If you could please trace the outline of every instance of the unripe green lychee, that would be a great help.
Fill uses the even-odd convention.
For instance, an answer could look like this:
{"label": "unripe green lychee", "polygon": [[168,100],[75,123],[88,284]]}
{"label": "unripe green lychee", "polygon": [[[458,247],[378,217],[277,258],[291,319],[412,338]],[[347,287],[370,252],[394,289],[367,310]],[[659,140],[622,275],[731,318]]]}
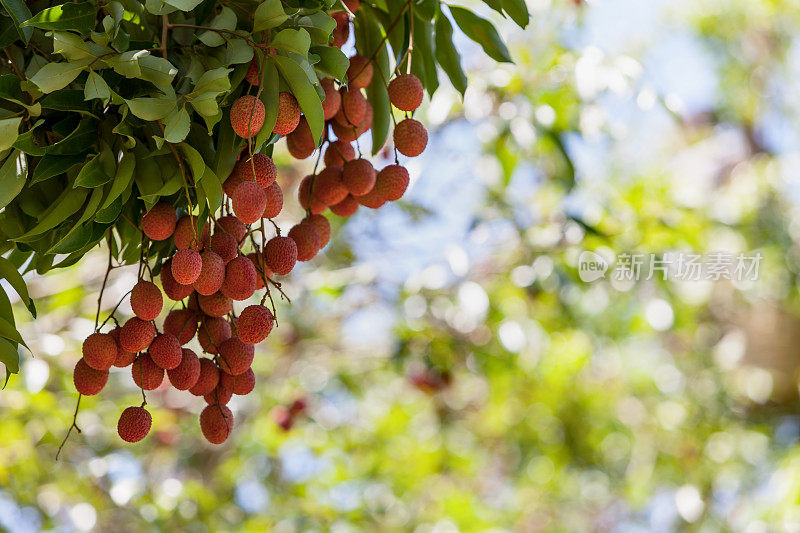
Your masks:
{"label": "unripe green lychee", "polygon": [[171,267],[172,263],[171,258],[162,265],[160,273],[160,281],[165,294],[172,300],[177,301],[183,300],[193,292],[193,289],[191,285],[182,285],[176,281],[172,275],[172,271]]}
{"label": "unripe green lychee", "polygon": [[258,134],[262,127],[265,117],[265,109],[264,105],[259,99],[252,95],[245,95],[236,100],[231,107],[230,112],[230,120],[232,128],[237,135],[243,138],[249,138]]}
{"label": "unripe green lychee", "polygon": [[217,354],[219,346],[226,340],[232,336],[232,331],[231,324],[223,318],[217,317],[204,317],[201,322],[198,332],[198,340],[204,351],[213,355]]}
{"label": "unripe green lychee", "polygon": [[313,214],[306,217],[303,221],[307,221],[315,226],[319,232],[320,238],[320,249],[325,247],[330,240],[331,232],[331,227],[327,218],[321,215],[315,215]]}
{"label": "unripe green lychee", "polygon": [[235,188],[232,198],[233,211],[237,218],[246,224],[252,224],[260,220],[266,208],[266,194],[263,188],[254,182],[243,182]]}
{"label": "unripe green lychee", "polygon": [[151,427],[152,421],[150,413],[142,407],[131,406],[125,409],[120,416],[118,423],[118,434],[125,442],[134,443],[140,441],[149,433]]}
{"label": "unripe green lychee", "polygon": [[182,357],[182,351],[181,344],[176,336],[170,333],[165,332],[157,335],[154,339],[149,347],[148,351],[153,361],[160,367],[166,370],[174,368],[180,364]]}
{"label": "unripe green lychee", "polygon": [[271,311],[263,305],[252,305],[247,307],[240,313],[237,325],[237,337],[243,342],[247,344],[255,344],[260,342],[266,338],[272,330],[274,322],[274,318]]}
{"label": "unripe green lychee", "polygon": [[297,260],[297,247],[295,242],[291,238],[283,236],[276,236],[269,240],[264,247],[263,252],[265,263],[272,272],[279,275],[284,275],[289,274],[294,267]]}
{"label": "unripe green lychee", "polygon": [[350,143],[339,140],[330,143],[326,149],[324,155],[324,162],[326,167],[342,167],[345,163],[354,159],[355,157],[355,151]]}
{"label": "unripe green lychee", "polygon": [[226,266],[226,273],[224,282],[220,290],[225,296],[238,301],[244,300],[252,296],[255,291],[257,275],[254,264],[247,257],[239,256],[229,262]]}
{"label": "unripe green lychee", "polygon": [[[373,75],[373,65],[369,59],[361,55],[358,54],[351,57],[349,66],[346,73],[349,85],[349,86],[357,88],[366,88],[371,82]],[[353,0],[357,2],[359,0]]]}
{"label": "unripe green lychee", "polygon": [[140,279],[134,286],[131,292],[130,299],[130,305],[135,315],[143,320],[150,321],[158,317],[161,311],[163,304],[163,299],[161,291],[154,283]]}
{"label": "unripe green lychee", "polygon": [[345,126],[349,125],[351,126],[360,124],[366,112],[366,100],[360,89],[354,88],[345,88],[340,89],[341,99],[341,104],[340,109],[334,117],[334,120]]}
{"label": "unripe green lychee", "polygon": [[413,119],[409,118],[403,120],[395,126],[393,134],[394,143],[397,150],[404,155],[410,157],[415,157],[421,154],[425,150],[428,140],[428,133],[424,126],[419,122]]}
{"label": "unripe green lychee", "polygon": [[224,405],[215,404],[209,405],[201,412],[200,419],[200,424],[203,435],[211,444],[221,444],[229,437],[232,431],[234,422],[233,415],[230,409]]}
{"label": "unripe green lychee", "polygon": [[227,263],[238,255],[238,244],[235,238],[225,231],[215,231],[214,235],[211,238],[209,246],[209,250],[217,254],[222,259],[224,263]]}
{"label": "unripe green lychee", "polygon": [[243,222],[236,217],[231,215],[221,217],[217,221],[217,225],[227,232],[231,234],[238,243],[242,241],[247,233],[247,228]]}
{"label": "unripe green lychee", "polygon": [[213,390],[219,382],[219,370],[212,360],[205,358],[200,358],[200,371],[198,379],[194,386],[193,386],[188,389],[190,393],[196,396],[204,396]]}
{"label": "unripe green lychee", "polygon": [[380,196],[388,201],[395,201],[401,198],[407,189],[410,180],[408,171],[405,167],[398,165],[388,165],[378,173],[375,188]]}
{"label": "unripe green lychee", "polygon": [[84,341],[82,347],[82,352],[85,362],[92,368],[96,370],[107,370],[112,366],[116,359],[117,355],[117,344],[113,336],[109,334],[100,333],[96,332],[88,336]]}
{"label": "unripe green lychee", "polygon": [[332,32],[332,45],[340,49],[348,40],[350,29],[349,16],[346,11],[337,11],[330,14],[330,16],[336,21],[336,26]]}
{"label": "unripe green lychee", "polygon": [[169,238],[174,232],[177,222],[177,215],[173,206],[165,202],[159,202],[142,217],[141,224],[142,230],[149,239],[156,241],[160,241]]}
{"label": "unripe green lychee", "polygon": [[123,349],[120,344],[120,337],[121,327],[117,326],[108,333],[114,338],[117,345],[117,356],[113,364],[113,366],[121,368],[127,367],[132,363],[136,356],[136,354]]}
{"label": "unripe green lychee", "polygon": [[312,224],[308,222],[301,222],[290,229],[288,236],[296,242],[298,253],[297,261],[309,261],[314,257],[320,248],[321,239],[319,234],[319,230]]}
{"label": "unripe green lychee", "polygon": [[254,345],[246,344],[236,337],[232,337],[222,343],[219,347],[219,364],[222,371],[235,376],[245,372],[252,364],[254,357]]}
{"label": "unripe green lychee", "polygon": [[200,361],[196,354],[191,349],[182,348],[182,356],[180,364],[176,367],[167,371],[167,374],[170,382],[177,390],[188,390],[196,384],[199,378],[201,366]]}
{"label": "unripe green lychee", "polygon": [[[250,157],[241,158],[236,164],[233,173],[237,175],[242,181],[253,181],[263,188],[267,188],[274,182],[277,177],[277,168],[272,158],[265,154],[257,153]],[[234,187],[231,192],[235,191]]]}
{"label": "unripe green lychee", "polygon": [[322,103],[324,118],[326,121],[332,119],[339,110],[341,103],[341,96],[334,85],[334,80],[331,78],[324,78],[320,83],[325,95]]}
{"label": "unripe green lychee", "polygon": [[193,285],[195,290],[202,295],[210,295],[216,293],[221,288],[225,275],[225,263],[219,255],[211,251],[206,251],[201,254],[203,262],[201,272],[197,279]]}
{"label": "unripe green lychee", "polygon": [[131,373],[136,386],[144,390],[154,390],[160,386],[164,378],[165,370],[155,363],[149,353],[145,352],[138,355],[131,367]]}
{"label": "unripe green lychee", "polygon": [[298,159],[304,159],[310,156],[314,151],[316,147],[310,128],[310,127],[304,115],[300,120],[296,128],[287,137],[287,146],[292,156]]}
{"label": "unripe green lychee", "polygon": [[213,317],[222,317],[231,311],[232,307],[232,300],[220,292],[218,292],[211,295],[199,295],[197,300],[202,311],[206,314]]}
{"label": "unripe green lychee", "polygon": [[315,182],[315,176],[310,175],[305,177],[304,177],[299,186],[298,191],[298,202],[304,209],[308,209],[314,214],[321,214],[328,207],[314,196],[310,194],[311,185],[313,179]]}
{"label": "unripe green lychee", "polygon": [[[338,216],[343,217],[350,217],[358,210],[359,204],[357,199],[349,194],[346,198],[337,204],[330,206],[331,211]],[[364,197],[362,195],[359,199]]]}
{"label": "unripe green lychee", "polygon": [[123,326],[120,332],[120,344],[123,349],[127,351],[136,353],[147,349],[154,338],[156,333],[155,328],[152,322],[142,320],[137,317],[131,317]]}
{"label": "unripe green lychee", "polygon": [[338,140],[345,142],[353,142],[371,128],[374,116],[372,105],[367,100],[366,107],[366,111],[364,117],[358,126],[347,125],[343,125],[336,121],[335,120],[331,121],[331,127]]}
{"label": "unripe green lychee", "polygon": [[189,309],[173,309],[167,316],[164,321],[164,331],[176,337],[181,345],[187,344],[196,334],[198,322],[198,315],[193,311]]}
{"label": "unripe green lychee", "polygon": [[276,217],[282,210],[284,201],[283,192],[277,182],[275,182],[265,190],[266,196],[266,207],[262,216],[263,218],[270,219]]}
{"label": "unripe green lychee", "polygon": [[398,76],[390,82],[387,89],[390,101],[395,107],[401,110],[410,112],[416,110],[422,102],[424,94],[424,89],[419,79],[414,74],[406,73]]}
{"label": "unripe green lychee", "polygon": [[273,132],[282,135],[286,135],[292,132],[298,125],[300,118],[300,109],[297,100],[291,93],[285,92],[280,92],[279,97],[277,119]]}
{"label": "unripe green lychee", "polygon": [[332,205],[340,202],[347,196],[348,191],[343,182],[342,177],[342,167],[330,166],[325,168],[315,177],[311,183],[311,195],[326,205]]}
{"label": "unripe green lychee", "polygon": [[355,196],[363,195],[369,192],[375,185],[377,174],[375,169],[370,161],[362,158],[358,158],[345,163],[342,172],[342,181],[344,185],[350,193]]}
{"label": "unripe green lychee", "polygon": [[209,225],[206,223],[201,232],[196,234],[197,216],[184,215],[178,220],[173,237],[174,242],[177,249],[191,249],[199,252],[208,242],[210,235]]}
{"label": "unripe green lychee", "polygon": [[106,384],[109,374],[109,370],[97,370],[89,366],[84,359],[80,359],[75,366],[73,374],[73,381],[77,391],[81,394],[88,396],[95,395],[101,391]]}

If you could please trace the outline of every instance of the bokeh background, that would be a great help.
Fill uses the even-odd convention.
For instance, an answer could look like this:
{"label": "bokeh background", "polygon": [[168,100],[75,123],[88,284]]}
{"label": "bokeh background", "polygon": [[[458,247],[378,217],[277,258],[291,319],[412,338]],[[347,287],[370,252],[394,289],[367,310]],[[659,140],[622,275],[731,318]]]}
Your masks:
{"label": "bokeh background", "polygon": [[[426,154],[410,162],[412,185],[403,201],[335,223],[334,242],[312,262],[296,270],[284,286],[293,303],[279,303],[280,325],[256,353],[257,391],[231,401],[237,426],[225,446],[206,444],[196,421],[204,400],[165,390],[147,396],[155,424],[148,440],[126,446],[115,433],[121,409],[141,399],[126,369],[114,369],[105,391],[82,401],[78,426],[57,462],[54,454],[72,419],[76,396],[70,376],[84,338],[91,331],[107,255],[101,249],[73,268],[27,279],[40,316],[31,322],[23,308],[15,315],[32,350],[0,396],[0,531],[407,531],[433,533],[464,531],[800,531],[800,419],[798,415],[800,224],[800,121],[800,3],[787,0],[527,0],[534,22],[521,32],[481,5],[469,6],[500,23],[517,65],[495,65],[463,36],[455,36],[471,85],[463,101],[446,82],[419,114],[433,132]],[[759,280],[752,282],[579,281],[577,255],[586,251],[661,253],[670,251],[762,253]],[[113,270],[103,303],[106,313],[136,280],[135,268]],[[309,169],[292,165],[282,146],[278,151],[281,184],[288,186]],[[298,399],[307,406],[286,429],[284,411]],[[293,200],[284,222],[301,217]]]}

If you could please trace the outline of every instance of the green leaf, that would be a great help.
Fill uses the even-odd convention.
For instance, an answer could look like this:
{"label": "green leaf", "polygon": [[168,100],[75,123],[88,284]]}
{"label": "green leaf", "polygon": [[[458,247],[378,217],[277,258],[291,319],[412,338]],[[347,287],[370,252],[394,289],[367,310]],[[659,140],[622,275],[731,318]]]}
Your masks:
{"label": "green leaf", "polygon": [[7,339],[16,343],[24,345],[27,349],[27,346],[24,342],[20,333],[16,329],[9,321],[4,318],[0,317],[0,337]]}
{"label": "green leaf", "polygon": [[334,19],[325,13],[318,11],[306,16],[302,16],[296,20],[296,26],[303,28],[309,33],[313,43],[323,45],[327,45],[332,31],[336,28],[336,23]]}
{"label": "green leaf", "polygon": [[190,125],[190,117],[184,105],[176,109],[166,117],[164,122],[165,130],[165,141],[172,143],[178,143],[184,140],[189,133]]}
{"label": "green leaf", "polygon": [[5,47],[14,43],[19,37],[18,31],[10,17],[0,17],[0,47]]}
{"label": "green leaf", "polygon": [[135,159],[132,153],[125,152],[122,156],[117,167],[117,171],[114,177],[111,188],[108,194],[100,208],[101,210],[107,208],[114,201],[119,198],[122,193],[127,189],[132,179],[135,167]]}
{"label": "green leaf", "polygon": [[[436,67],[433,37],[433,25],[426,23],[418,19],[414,27],[414,44],[412,68],[423,82],[425,88],[430,96],[438,89],[438,75]],[[452,42],[448,46],[452,47]]]}
{"label": "green leaf", "polygon": [[2,151],[12,147],[19,135],[19,127],[23,117],[4,119],[0,120],[0,151]]}
{"label": "green leaf", "polygon": [[6,292],[0,284],[0,316],[5,317],[11,324],[16,326],[16,324],[13,313],[13,308],[9,298]]}
{"label": "green leaf", "polygon": [[177,73],[177,69],[166,59],[147,54],[149,55],[141,55],[138,59],[139,66],[142,78],[154,84],[158,87],[162,87],[171,85],[172,81]]}
{"label": "green leaf", "polygon": [[323,131],[324,119],[320,97],[315,88],[310,81],[304,69],[293,60],[287,57],[277,55],[271,56],[281,74],[289,86],[309,124],[314,143],[318,144]]}
{"label": "green leaf", "polygon": [[84,91],[78,90],[62,90],[45,96],[41,101],[42,108],[61,111],[76,112],[80,112],[90,114],[92,110],[92,104],[88,103],[84,100]]}
{"label": "green leaf", "polygon": [[106,53],[107,50],[93,42],[84,40],[80,37],[72,33],[55,31],[52,32],[53,38],[53,46],[54,52],[59,54],[70,60],[79,60],[87,58],[95,59]]}
{"label": "green leaf", "polygon": [[99,73],[91,69],[84,88],[84,100],[99,99],[106,105],[111,97],[111,89]]}
{"label": "green leaf", "polygon": [[216,212],[221,207],[223,200],[223,190],[219,179],[213,171],[207,166],[200,185],[208,201],[209,208],[212,212]]}
{"label": "green leaf", "polygon": [[74,63],[59,62],[61,63],[49,63],[37,72],[31,79],[39,88],[43,93],[50,93],[64,88],[77,78],[88,62],[88,60],[84,62]]}
{"label": "green leaf", "polygon": [[356,20],[356,39],[361,41],[360,45],[366,50],[377,50],[374,73],[371,83],[366,89],[367,97],[373,109],[372,142],[372,153],[377,154],[385,142],[388,135],[392,112],[387,91],[388,80],[382,77],[389,73],[389,55],[386,44],[382,37],[382,32],[372,10],[363,5]]}
{"label": "green leaf", "polygon": [[530,17],[525,0],[502,0],[502,8],[512,19],[516,24],[522,28],[526,28],[530,20]]}
{"label": "green leaf", "polygon": [[322,75],[319,77],[330,77],[341,80],[345,78],[346,71],[349,66],[349,59],[339,48],[331,46],[311,46],[310,52],[319,56],[321,61],[313,66]]}
{"label": "green leaf", "polygon": [[71,188],[65,190],[53,204],[40,216],[36,225],[21,236],[14,239],[22,242],[35,240],[41,234],[53,228],[62,222],[81,208],[88,194],[88,190],[84,188]]}
{"label": "green leaf", "polygon": [[216,92],[221,93],[230,90],[231,86],[228,74],[234,70],[230,68],[218,68],[206,71],[197,81],[193,90],[190,94],[210,92]]}
{"label": "green leaf", "polygon": [[476,15],[467,9],[455,6],[449,6],[450,11],[456,23],[466,36],[481,46],[487,55],[499,62],[513,62],[506,47],[493,25],[488,21]]}
{"label": "green leaf", "polygon": [[[17,374],[19,371],[19,358],[18,345],[0,337],[0,360],[5,366],[9,374]],[[8,375],[6,378],[6,383],[8,380]]]}
{"label": "green leaf", "polygon": [[31,26],[42,29],[49,30],[70,30],[75,31],[83,35],[88,35],[95,26],[96,12],[94,5],[90,2],[68,2],[61,5],[48,8],[38,13],[33,17],[23,23],[23,26]]}
{"label": "green leaf", "polygon": [[57,155],[45,154],[33,170],[31,184],[37,183],[62,174],[75,165],[83,163],[85,159],[85,155],[69,155],[61,156]]}
{"label": "green leaf", "polygon": [[125,100],[132,114],[144,120],[151,121],[159,120],[164,118],[172,112],[176,107],[176,99],[166,96],[161,96],[157,97],[146,97],[136,98],[129,100]]}
{"label": "green leaf", "polygon": [[30,298],[27,287],[21,275],[18,271],[16,266],[8,259],[0,256],[0,279],[5,279],[17,293],[24,304],[34,318],[36,317],[36,310],[33,300]]}
{"label": "green leaf", "polygon": [[235,38],[230,40],[226,48],[225,60],[225,64],[236,64],[249,63],[253,57],[254,53],[253,49],[245,39]]}
{"label": "green leaf", "polygon": [[288,18],[284,11],[280,0],[266,0],[259,5],[255,12],[254,18],[253,33],[273,28],[283,24]]}
{"label": "green leaf", "polygon": [[296,53],[304,57],[307,57],[311,41],[309,34],[305,29],[284,29],[277,33],[270,42],[270,46],[279,50]]}
{"label": "green leaf", "polygon": [[203,0],[164,0],[164,3],[174,7],[182,11],[187,12],[191,11],[200,4]]}
{"label": "green leaf", "polygon": [[453,29],[449,20],[444,14],[440,12],[437,17],[435,28],[435,39],[436,59],[439,64],[447,75],[454,87],[463,97],[467,87],[467,79],[461,66],[460,57],[457,51],[453,45]]}
{"label": "green leaf", "polygon": [[139,60],[139,58],[149,52],[142,50],[130,50],[118,55],[104,58],[104,62],[111,67],[114,71],[123,76],[130,78],[137,78],[142,76]]}
{"label": "green leaf", "polygon": [[75,180],[74,186],[78,187],[95,188],[108,182],[112,178],[107,173],[101,161],[100,153],[93,157],[82,167]]}
{"label": "green leaf", "polygon": [[27,179],[27,162],[26,155],[17,149],[11,153],[0,168],[0,208],[7,206],[21,191]]}
{"label": "green leaf", "polygon": [[25,1],[23,0],[0,0],[0,4],[3,6],[12,20],[19,36],[22,41],[27,44],[33,32],[33,27],[22,26],[23,22],[31,18],[31,13]]}
{"label": "green leaf", "polygon": [[[223,7],[222,11],[210,22],[209,27],[224,30],[235,30],[237,22],[236,14],[229,7]],[[225,41],[224,37],[215,31],[208,30],[199,34],[198,39],[208,46],[215,47],[223,45]]]}

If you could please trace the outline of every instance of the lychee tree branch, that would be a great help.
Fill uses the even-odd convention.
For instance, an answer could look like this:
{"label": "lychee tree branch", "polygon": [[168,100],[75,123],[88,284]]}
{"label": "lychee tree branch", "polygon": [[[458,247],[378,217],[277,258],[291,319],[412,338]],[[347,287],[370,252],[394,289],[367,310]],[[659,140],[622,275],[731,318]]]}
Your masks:
{"label": "lychee tree branch", "polygon": [[59,456],[69,437],[74,428],[78,433],[82,433],[76,422],[82,396],[79,392],[75,409],[73,416],[72,422],[65,436],[58,449],[56,454],[55,459],[58,460]]}

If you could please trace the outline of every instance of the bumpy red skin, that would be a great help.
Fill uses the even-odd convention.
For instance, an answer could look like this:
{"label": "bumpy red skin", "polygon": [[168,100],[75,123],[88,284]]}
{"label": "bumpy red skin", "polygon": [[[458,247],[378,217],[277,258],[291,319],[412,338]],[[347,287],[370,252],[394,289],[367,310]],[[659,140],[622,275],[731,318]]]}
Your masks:
{"label": "bumpy red skin", "polygon": [[118,351],[116,341],[112,335],[101,333],[93,333],[84,340],[82,347],[82,354],[85,361],[90,367],[96,370],[108,370],[116,360]]}
{"label": "bumpy red skin", "polygon": [[231,324],[223,318],[215,317],[204,317],[199,328],[198,335],[198,341],[205,352],[212,354],[217,354],[219,345],[232,336],[232,331]]}
{"label": "bumpy red skin", "polygon": [[303,115],[294,131],[287,136],[287,145],[295,158],[300,159],[305,159],[313,153],[316,147],[309,125],[305,117]]}
{"label": "bumpy red skin", "polygon": [[326,166],[329,167],[342,167],[345,163],[354,159],[355,157],[355,151],[351,144],[348,142],[337,140],[338,141],[331,142],[325,151],[323,159]]}
{"label": "bumpy red skin", "polygon": [[379,172],[376,179],[375,188],[378,194],[387,201],[395,201],[401,198],[407,189],[410,179],[407,169],[399,165],[388,165]]}
{"label": "bumpy red skin", "polygon": [[325,247],[330,240],[331,232],[331,227],[327,218],[321,215],[317,215],[311,214],[302,220],[307,221],[315,226],[319,232],[320,236],[320,249]]}
{"label": "bumpy red skin", "polygon": [[211,295],[200,295],[198,298],[198,302],[201,310],[206,314],[213,317],[222,317],[232,310],[232,300],[220,292],[218,292]]}
{"label": "bumpy red skin", "polygon": [[260,220],[266,208],[266,194],[263,188],[254,182],[243,182],[235,188],[232,198],[233,211],[237,218],[246,224],[252,224]]}
{"label": "bumpy red skin", "polygon": [[401,74],[391,81],[388,86],[388,91],[390,102],[397,108],[401,110],[410,112],[416,110],[422,102],[424,94],[424,90],[421,82],[414,74]]}
{"label": "bumpy red skin", "polygon": [[245,95],[236,100],[231,107],[230,114],[231,125],[235,133],[242,138],[249,138],[255,136],[262,128],[265,116],[265,109],[264,105],[259,99],[252,95]]}
{"label": "bumpy red skin", "polygon": [[320,81],[325,94],[325,97],[322,103],[324,118],[326,121],[332,119],[339,110],[341,103],[341,96],[334,85],[334,80],[330,78],[327,78]]}
{"label": "bumpy red skin", "polygon": [[274,324],[274,318],[270,310],[264,306],[260,305],[252,305],[247,307],[240,313],[237,325],[237,335],[240,340],[247,344],[255,344],[261,342],[268,336],[272,329]]}
{"label": "bumpy red skin", "polygon": [[374,209],[379,208],[385,204],[387,200],[382,196],[380,192],[377,188],[373,188],[370,192],[364,195],[355,198],[358,204]]}
{"label": "bumpy red skin", "polygon": [[[244,157],[237,162],[234,168],[233,173],[239,181],[253,181],[263,188],[267,187],[273,183],[277,177],[277,168],[272,158],[265,154],[253,154],[252,160],[248,157]],[[231,191],[235,190],[235,186]]]}
{"label": "bumpy red skin", "polygon": [[231,410],[225,405],[214,404],[208,406],[201,412],[200,419],[200,424],[203,435],[207,440],[213,444],[222,444],[230,435],[234,425],[234,420]]}
{"label": "bumpy red skin", "polygon": [[324,212],[327,207],[327,205],[319,200],[314,196],[310,194],[311,190],[312,180],[315,177],[310,175],[303,178],[299,186],[297,195],[298,197],[298,203],[305,209],[310,210],[312,214],[320,214]]}
{"label": "bumpy red skin", "polygon": [[341,100],[341,106],[339,112],[334,116],[334,120],[345,126],[356,126],[362,122],[366,112],[366,99],[359,89],[353,88],[340,88]]}
{"label": "bumpy red skin", "polygon": [[220,380],[214,390],[204,396],[205,401],[210,405],[216,404],[223,405],[227,405],[229,402],[234,392],[233,388],[233,384],[230,380],[230,377],[226,379],[227,374],[223,372],[220,375]]}
{"label": "bumpy red skin", "polygon": [[177,390],[187,390],[193,387],[198,381],[200,374],[200,361],[196,354],[190,349],[183,348],[181,363],[176,367],[167,371],[167,374],[170,382]]}
{"label": "bumpy red skin", "polygon": [[137,407],[133,406],[125,409],[120,416],[118,423],[118,434],[125,442],[134,443],[140,441],[148,434],[151,428],[152,418],[149,412],[142,407]]}
{"label": "bumpy red skin", "polygon": [[199,276],[202,269],[202,259],[199,253],[190,249],[178,250],[172,258],[171,265],[171,270],[172,276],[180,285],[192,285]]}
{"label": "bumpy red skin", "polygon": [[157,335],[151,344],[148,351],[151,357],[156,364],[163,369],[168,370],[175,368],[180,364],[182,357],[182,351],[181,344],[177,338],[170,333],[162,333]]}
{"label": "bumpy red skin", "polygon": [[179,301],[184,299],[190,295],[193,291],[192,285],[182,285],[176,281],[172,275],[171,266],[172,262],[170,258],[162,266],[160,276],[161,283],[165,294],[173,301]]}
{"label": "bumpy red skin", "polygon": [[152,322],[144,321],[136,317],[132,317],[124,324],[120,333],[120,344],[124,350],[135,353],[147,349],[154,338],[156,333],[155,328]]}
{"label": "bumpy red skin", "polygon": [[330,206],[331,211],[336,215],[342,217],[351,217],[358,209],[359,203],[353,195],[348,195],[343,201],[337,204]]}
{"label": "bumpy red skin", "polygon": [[246,344],[236,337],[232,337],[224,342],[219,346],[220,366],[222,371],[235,376],[244,373],[252,364],[254,357],[254,348],[251,344]]}
{"label": "bumpy red skin", "polygon": [[208,248],[215,253],[226,263],[235,258],[238,254],[238,245],[234,237],[225,231],[216,231],[212,237]]}
{"label": "bumpy red skin", "polygon": [[264,218],[270,219],[276,217],[282,211],[284,200],[283,191],[276,181],[265,190],[266,196],[266,207],[262,216]]}
{"label": "bumpy red skin", "polygon": [[263,253],[266,266],[274,273],[280,275],[284,275],[289,274],[294,267],[297,260],[297,247],[295,242],[291,238],[283,236],[274,237],[264,245]]}
{"label": "bumpy red skin", "polygon": [[277,120],[272,132],[282,135],[286,135],[292,132],[298,125],[300,118],[300,109],[297,100],[291,93],[281,92],[279,95],[279,102]]}
{"label": "bumpy red skin", "polygon": [[224,373],[227,377],[226,379],[233,380],[233,392],[237,395],[247,395],[254,389],[255,383],[255,376],[252,367],[245,372],[237,376],[230,376]]}
{"label": "bumpy red skin", "polygon": [[361,4],[360,5],[360,0],[343,0],[344,5],[353,13],[355,13],[359,8]]}
{"label": "bumpy red skin", "polygon": [[205,224],[201,232],[196,236],[196,229],[197,216],[184,215],[178,220],[173,237],[174,242],[177,249],[186,249],[190,248],[196,251],[200,251],[207,243],[210,237],[209,225]]}
{"label": "bumpy red skin", "polygon": [[421,154],[425,150],[428,140],[428,133],[424,126],[419,122],[413,119],[408,118],[397,124],[394,129],[393,136],[395,146],[399,152],[408,157],[415,157]]}
{"label": "bumpy red skin", "polygon": [[367,100],[366,107],[366,111],[364,117],[360,123],[355,127],[351,125],[343,125],[334,120],[331,124],[332,129],[338,140],[346,142],[353,142],[371,128],[374,116],[372,105]]}
{"label": "bumpy red skin", "polygon": [[188,389],[190,393],[196,396],[204,396],[213,390],[219,382],[219,370],[211,359],[201,358],[200,361],[200,372],[199,377],[195,385]]}
{"label": "bumpy red skin", "polygon": [[336,204],[342,201],[347,196],[348,191],[343,182],[342,167],[334,166],[330,166],[323,169],[313,180],[310,185],[311,189],[311,196],[328,206]]}
{"label": "bumpy red skin", "polygon": [[343,168],[342,181],[349,193],[355,196],[363,195],[369,192],[375,185],[377,174],[371,162],[367,159],[359,158],[346,162]]}
{"label": "bumpy red skin", "polygon": [[266,266],[264,263],[263,255],[256,252],[252,252],[246,255],[253,263],[255,265],[257,273],[256,290],[264,289],[264,275],[271,278],[273,274]]}
{"label": "bumpy red skin", "polygon": [[336,21],[336,27],[332,33],[332,45],[336,47],[341,48],[348,40],[350,28],[349,25],[349,14],[345,11],[338,11],[330,14],[330,16]]}
{"label": "bumpy red skin", "polygon": [[160,386],[164,377],[165,371],[154,362],[149,353],[146,352],[139,355],[133,363],[131,367],[131,373],[134,381],[137,386],[145,390],[154,390]]}
{"label": "bumpy red skin", "polygon": [[168,314],[164,321],[164,331],[176,337],[181,345],[187,344],[195,335],[197,331],[198,317],[196,313],[189,309],[175,309]]}
{"label": "bumpy red skin", "polygon": [[350,64],[346,73],[350,86],[358,88],[366,88],[371,82],[373,75],[373,66],[369,59],[363,56],[357,54],[350,58]]}
{"label": "bumpy red skin", "polygon": [[236,216],[228,215],[219,218],[217,221],[217,225],[223,230],[232,235],[237,242],[241,242],[247,232],[247,228]]}
{"label": "bumpy red skin", "polygon": [[246,181],[241,174],[236,172],[236,167],[234,167],[234,170],[224,182],[223,185],[223,190],[229,197],[232,196],[234,191],[238,185]]}
{"label": "bumpy red skin", "polygon": [[132,363],[136,356],[136,354],[123,349],[120,344],[119,337],[121,331],[121,327],[117,326],[109,333],[115,340],[117,344],[117,356],[113,365],[113,366],[121,368],[127,367]]}
{"label": "bumpy red skin", "polygon": [[255,267],[251,260],[243,256],[239,256],[228,263],[226,267],[226,273],[224,282],[220,290],[225,296],[238,301],[244,300],[252,296],[255,291],[257,275]]}
{"label": "bumpy red skin", "polygon": [[105,385],[109,374],[108,370],[97,370],[92,368],[86,363],[84,359],[80,359],[75,366],[73,374],[73,381],[77,391],[81,394],[88,396],[95,395],[100,392]]}
{"label": "bumpy red skin", "polygon": [[177,216],[174,207],[164,202],[159,202],[143,216],[141,222],[142,230],[151,240],[158,241],[164,240],[170,237],[174,232],[177,222]]}
{"label": "bumpy red skin", "polygon": [[153,320],[160,314],[163,304],[163,299],[161,291],[154,283],[140,279],[131,291],[130,300],[131,308],[136,316],[144,320]]}
{"label": "bumpy red skin", "polygon": [[317,229],[313,224],[306,222],[301,222],[290,229],[288,236],[295,241],[298,251],[298,261],[309,261],[314,257],[320,248],[321,238]]}
{"label": "bumpy red skin", "polygon": [[248,70],[245,76],[247,82],[254,86],[258,86],[260,82],[260,78],[261,74],[259,71],[258,62],[255,56],[251,61],[249,65]]}
{"label": "bumpy red skin", "polygon": [[225,263],[219,255],[211,251],[206,251],[201,254],[203,261],[202,271],[193,285],[194,289],[201,295],[209,295],[213,294],[219,290],[224,280],[225,272]]}

